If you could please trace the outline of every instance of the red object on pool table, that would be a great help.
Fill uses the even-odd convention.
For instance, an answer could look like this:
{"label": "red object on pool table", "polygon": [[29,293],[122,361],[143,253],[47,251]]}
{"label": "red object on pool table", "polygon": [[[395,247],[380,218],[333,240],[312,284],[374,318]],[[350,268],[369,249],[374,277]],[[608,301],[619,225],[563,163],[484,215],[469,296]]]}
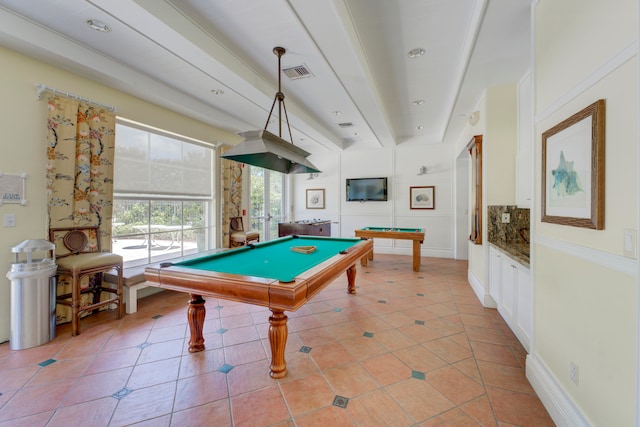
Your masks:
{"label": "red object on pool table", "polygon": [[[421,254],[420,245],[423,243],[425,234],[424,229],[414,228],[396,228],[374,227],[367,227],[355,230],[355,236],[357,237],[369,239],[378,238],[399,239],[412,240],[413,242],[412,261],[413,271],[419,272]],[[371,251],[368,258],[371,260],[373,259],[373,251]],[[366,265],[366,257],[363,261],[363,265]]]}
{"label": "red object on pool table", "polygon": [[[189,293],[190,299],[187,313],[190,329],[189,352],[199,352],[205,349],[202,331],[205,318],[205,309],[203,296],[207,296],[265,306],[271,310],[269,333],[272,354],[271,377],[280,378],[286,376],[286,363],[284,355],[287,338],[287,317],[283,312],[297,310],[344,272],[348,273],[348,293],[355,294],[356,263],[373,251],[373,242],[368,240],[307,236],[289,236],[270,241],[174,263],[160,264],[160,267],[147,267],[144,274],[148,285]],[[311,253],[299,253],[290,250],[296,246],[315,246],[316,250]]]}

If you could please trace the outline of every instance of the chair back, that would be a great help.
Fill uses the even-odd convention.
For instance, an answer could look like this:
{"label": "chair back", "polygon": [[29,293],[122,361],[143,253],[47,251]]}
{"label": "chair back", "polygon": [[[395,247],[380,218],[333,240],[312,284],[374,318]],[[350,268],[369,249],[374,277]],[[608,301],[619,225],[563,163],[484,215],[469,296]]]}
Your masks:
{"label": "chair back", "polygon": [[49,228],[49,240],[56,246],[56,257],[61,258],[66,256],[84,253],[88,253],[101,252],[101,248],[99,234],[99,226],[84,226],[81,227]]}
{"label": "chair back", "polygon": [[230,230],[233,231],[244,231],[243,221],[243,217],[233,217],[231,218],[230,219]]}

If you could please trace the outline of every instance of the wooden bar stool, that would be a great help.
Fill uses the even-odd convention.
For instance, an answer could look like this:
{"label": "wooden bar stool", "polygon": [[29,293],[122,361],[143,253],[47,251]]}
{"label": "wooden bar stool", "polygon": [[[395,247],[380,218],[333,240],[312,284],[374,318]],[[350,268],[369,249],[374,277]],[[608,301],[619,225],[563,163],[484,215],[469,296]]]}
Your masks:
{"label": "wooden bar stool", "polygon": [[259,232],[255,231],[244,231],[243,221],[243,217],[234,217],[230,219],[230,247],[236,247],[245,246],[251,243],[257,243],[260,241],[260,237]]}
{"label": "wooden bar stool", "polygon": [[[56,296],[56,303],[71,307],[72,315],[72,336],[80,334],[80,316],[86,312],[92,312],[101,307],[116,304],[118,319],[124,314],[123,293],[123,260],[122,256],[108,252],[102,252],[100,242],[98,226],[84,227],[50,228],[49,233],[51,242],[56,244],[56,259],[58,276],[65,275],[71,278],[71,293]],[[115,269],[117,273],[116,289],[103,285],[103,274]],[[93,294],[89,303],[83,305],[82,301],[85,294]],[[89,285],[82,289],[82,280],[85,276],[89,276]],[[101,298],[103,292],[113,296],[102,301]],[[66,252],[58,253],[58,249],[66,249]],[[63,246],[59,245],[62,240]]]}

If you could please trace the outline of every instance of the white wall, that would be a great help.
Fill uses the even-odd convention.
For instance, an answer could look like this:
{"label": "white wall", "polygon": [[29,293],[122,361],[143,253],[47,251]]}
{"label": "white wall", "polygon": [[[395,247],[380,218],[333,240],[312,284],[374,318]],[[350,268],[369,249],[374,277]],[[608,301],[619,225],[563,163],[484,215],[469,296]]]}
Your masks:
{"label": "white wall", "polygon": [[[328,219],[332,221],[332,236],[354,237],[354,230],[367,226],[410,227],[425,228],[425,241],[422,247],[422,256],[454,257],[454,215],[453,160],[452,147],[445,144],[419,146],[406,143],[392,149],[357,151],[346,150],[340,153],[314,154],[312,161],[322,172],[317,179],[308,180],[308,175],[295,176],[292,183],[293,219]],[[387,177],[389,200],[385,202],[346,202],[345,179],[360,177]],[[435,186],[435,210],[411,210],[409,203],[409,190],[411,186]],[[411,242],[399,240],[375,239],[376,252],[412,255]],[[312,188],[325,188],[326,208],[322,210],[305,210],[305,191]],[[428,174],[418,175],[421,166],[428,167]]]}
{"label": "white wall", "polygon": [[47,219],[45,170],[46,158],[46,101],[37,101],[35,84],[40,83],[117,107],[119,116],[208,142],[219,140],[237,141],[239,137],[169,111],[41,62],[0,47],[0,62],[3,66],[0,90],[6,102],[0,103],[0,126],[4,135],[0,139],[0,172],[5,173],[28,173],[26,193],[28,204],[24,206],[13,204],[0,204],[0,218],[7,214],[16,214],[16,227],[0,227],[0,324],[0,342],[8,340],[10,335],[10,281],[4,277],[14,257],[9,248],[25,239],[47,239]]}
{"label": "white wall", "polygon": [[456,159],[455,164],[456,175],[455,184],[456,189],[455,194],[456,199],[455,204],[455,258],[462,260],[468,259],[468,252],[470,229],[469,211],[470,183],[470,161],[468,153],[464,152],[459,155]]}
{"label": "white wall", "polygon": [[[606,101],[605,170],[605,229],[597,230],[541,222],[540,201],[541,167],[534,168],[535,188],[532,221],[534,229],[531,264],[534,289],[534,331],[532,351],[527,362],[527,375],[558,425],[637,426],[636,405],[638,401],[638,259],[622,257],[624,229],[638,229],[638,4],[636,0],[605,2],[598,0],[540,0],[535,7],[534,107],[535,121],[535,164],[541,165],[541,134],[600,98]],[[578,365],[579,379],[577,384],[569,380],[570,363]]]}
{"label": "white wall", "polygon": [[468,155],[465,148],[474,135],[482,135],[482,219],[482,244],[476,244],[468,243],[468,279],[479,300],[486,306],[491,306],[495,304],[489,295],[488,288],[488,252],[489,246],[487,242],[487,206],[498,204],[515,204],[515,173],[517,142],[517,96],[516,83],[486,89],[476,108],[480,116],[478,123],[473,126],[467,126],[456,143],[454,152],[458,158]]}
{"label": "white wall", "polygon": [[[484,205],[515,205],[515,174],[517,143],[517,88],[515,84],[505,86],[489,88],[486,92],[486,129],[483,141],[483,163],[485,195]],[[483,224],[487,224],[487,216]]]}
{"label": "white wall", "polygon": [[[308,174],[290,175],[291,188],[290,195],[292,215],[286,220],[308,220],[312,219],[329,220],[332,222],[331,233],[333,237],[340,237],[340,204],[341,200],[340,185],[341,180],[340,175],[340,154],[329,151],[325,151],[327,152],[315,154],[308,159],[322,171],[316,178],[310,180]],[[306,189],[325,189],[325,209],[306,209]]]}

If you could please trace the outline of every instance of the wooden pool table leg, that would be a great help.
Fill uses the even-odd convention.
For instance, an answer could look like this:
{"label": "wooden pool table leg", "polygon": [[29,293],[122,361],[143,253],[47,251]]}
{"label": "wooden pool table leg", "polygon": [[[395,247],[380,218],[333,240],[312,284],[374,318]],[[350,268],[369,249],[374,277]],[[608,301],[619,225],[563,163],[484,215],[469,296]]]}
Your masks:
{"label": "wooden pool table leg", "polygon": [[206,313],[205,302],[201,295],[194,294],[190,294],[190,298],[187,313],[190,330],[190,338],[188,351],[191,353],[203,351],[205,349],[203,333],[203,327]]}
{"label": "wooden pool table leg", "polygon": [[[368,263],[368,260],[373,260],[373,247],[370,252],[364,255],[361,259],[361,265],[364,267],[366,267]],[[363,240],[367,240],[369,239],[363,238],[361,239]]]}
{"label": "wooden pool table leg", "polygon": [[285,356],[285,349],[288,335],[287,322],[287,317],[282,310],[276,309],[270,309],[273,315],[269,317],[269,338],[272,356],[270,370],[270,376],[275,379],[283,378],[287,375]]}
{"label": "wooden pool table leg", "polygon": [[348,290],[347,290],[349,294],[356,294],[356,290],[355,281],[357,269],[356,271],[356,266],[354,263],[346,272],[348,280]]}
{"label": "wooden pool table leg", "polygon": [[420,246],[421,242],[417,240],[413,240],[413,271],[418,272],[420,268],[421,255]]}

